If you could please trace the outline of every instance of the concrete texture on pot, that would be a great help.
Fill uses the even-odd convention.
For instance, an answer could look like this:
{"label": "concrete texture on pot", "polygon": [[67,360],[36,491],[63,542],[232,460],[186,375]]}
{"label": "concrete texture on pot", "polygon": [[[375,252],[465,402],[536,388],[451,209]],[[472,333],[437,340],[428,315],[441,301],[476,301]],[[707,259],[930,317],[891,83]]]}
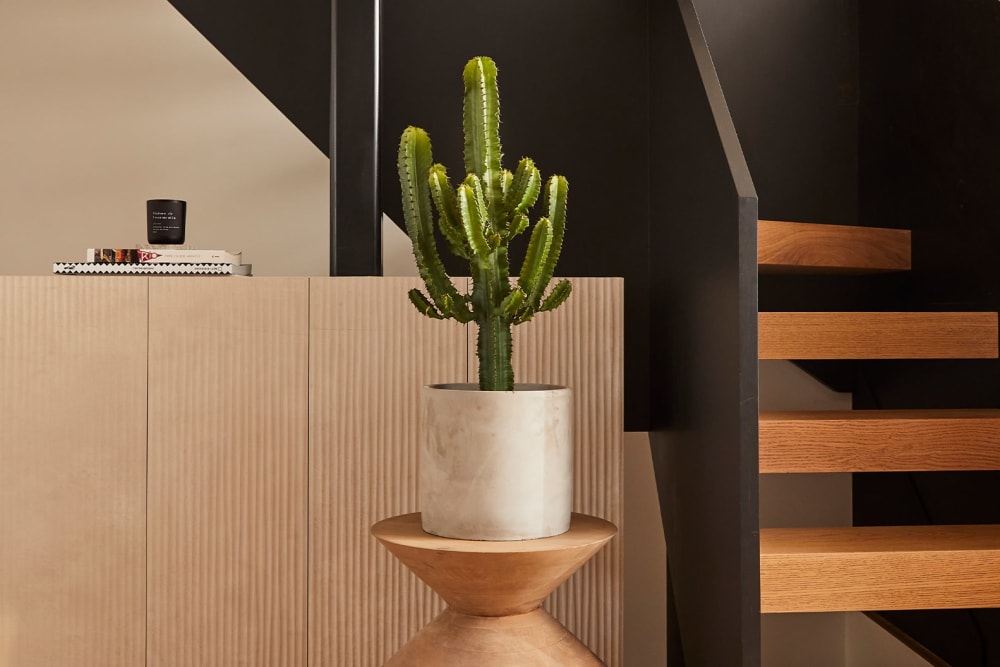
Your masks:
{"label": "concrete texture on pot", "polygon": [[573,453],[571,389],[552,385],[518,384],[513,392],[479,391],[477,384],[446,384],[423,387],[420,457],[419,496],[423,530],[436,535],[466,540],[513,540],[541,538],[561,534],[569,528],[571,510]]}

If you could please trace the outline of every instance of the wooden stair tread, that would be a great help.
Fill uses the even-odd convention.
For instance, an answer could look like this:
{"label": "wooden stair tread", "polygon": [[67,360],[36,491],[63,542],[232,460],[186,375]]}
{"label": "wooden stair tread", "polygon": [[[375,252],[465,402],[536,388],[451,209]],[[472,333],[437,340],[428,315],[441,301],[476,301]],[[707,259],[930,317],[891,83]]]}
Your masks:
{"label": "wooden stair tread", "polygon": [[762,613],[1000,607],[1000,525],[946,525],[942,526],[912,526],[760,529],[761,609]]}
{"label": "wooden stair tread", "polygon": [[1000,410],[848,410],[829,411],[762,412],[759,417],[759,452],[761,473],[867,472],[887,471],[1000,470]]}
{"label": "wooden stair tread", "polygon": [[917,359],[998,358],[997,312],[759,312],[759,359]]}
{"label": "wooden stair tread", "polygon": [[758,225],[758,265],[760,273],[859,273],[909,270],[911,266],[911,235],[909,230],[777,221],[759,220]]}

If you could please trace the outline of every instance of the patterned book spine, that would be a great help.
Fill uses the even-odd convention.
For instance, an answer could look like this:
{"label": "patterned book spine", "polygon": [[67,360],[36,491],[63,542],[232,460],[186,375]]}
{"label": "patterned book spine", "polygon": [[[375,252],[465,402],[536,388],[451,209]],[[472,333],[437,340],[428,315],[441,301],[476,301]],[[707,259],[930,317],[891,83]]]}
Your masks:
{"label": "patterned book spine", "polygon": [[53,266],[53,273],[68,275],[242,275],[246,276],[251,275],[251,265],[247,264],[212,263],[109,263],[87,262],[55,262]]}
{"label": "patterned book spine", "polygon": [[225,263],[238,265],[242,263],[242,253],[219,250],[208,250],[181,248],[92,248],[87,251],[87,262],[100,263]]}

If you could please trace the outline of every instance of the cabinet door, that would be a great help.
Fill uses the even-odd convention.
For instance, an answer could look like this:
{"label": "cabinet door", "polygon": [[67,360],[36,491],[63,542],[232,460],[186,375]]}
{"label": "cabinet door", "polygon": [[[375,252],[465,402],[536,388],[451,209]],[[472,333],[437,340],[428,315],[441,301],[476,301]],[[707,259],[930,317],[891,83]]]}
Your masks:
{"label": "cabinet door", "polygon": [[144,662],[146,367],[146,278],[40,276],[36,277],[0,277],[0,583],[0,664],[21,667],[140,667]]}
{"label": "cabinet door", "polygon": [[406,640],[443,608],[441,600],[371,537],[370,526],[380,519],[417,510],[417,457],[420,386],[430,383],[463,381],[466,375],[466,327],[452,320],[436,321],[420,315],[407,300],[407,290],[421,284],[416,278],[337,277],[311,280],[311,344],[310,587],[310,665],[364,667],[381,666]]}
{"label": "cabinet door", "polygon": [[308,405],[308,280],[304,278],[182,278],[150,279],[149,340],[148,667],[296,667],[305,665]]}

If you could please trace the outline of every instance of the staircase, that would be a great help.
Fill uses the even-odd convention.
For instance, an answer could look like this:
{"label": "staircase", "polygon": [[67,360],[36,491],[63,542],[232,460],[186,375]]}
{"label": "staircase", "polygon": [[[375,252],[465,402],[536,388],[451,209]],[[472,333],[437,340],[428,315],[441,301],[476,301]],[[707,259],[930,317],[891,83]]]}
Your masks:
{"label": "staircase", "polygon": [[[1000,607],[1000,525],[909,526],[760,529],[761,613]],[[762,412],[759,417],[760,473],[783,473],[976,470],[1000,470],[1000,410],[867,410],[845,411]],[[759,317],[759,359],[988,359],[998,357],[998,313],[966,312],[874,313],[866,312],[760,312]],[[850,274],[907,270],[911,267],[909,231],[760,220],[758,230],[758,265],[760,273],[807,273]]]}

